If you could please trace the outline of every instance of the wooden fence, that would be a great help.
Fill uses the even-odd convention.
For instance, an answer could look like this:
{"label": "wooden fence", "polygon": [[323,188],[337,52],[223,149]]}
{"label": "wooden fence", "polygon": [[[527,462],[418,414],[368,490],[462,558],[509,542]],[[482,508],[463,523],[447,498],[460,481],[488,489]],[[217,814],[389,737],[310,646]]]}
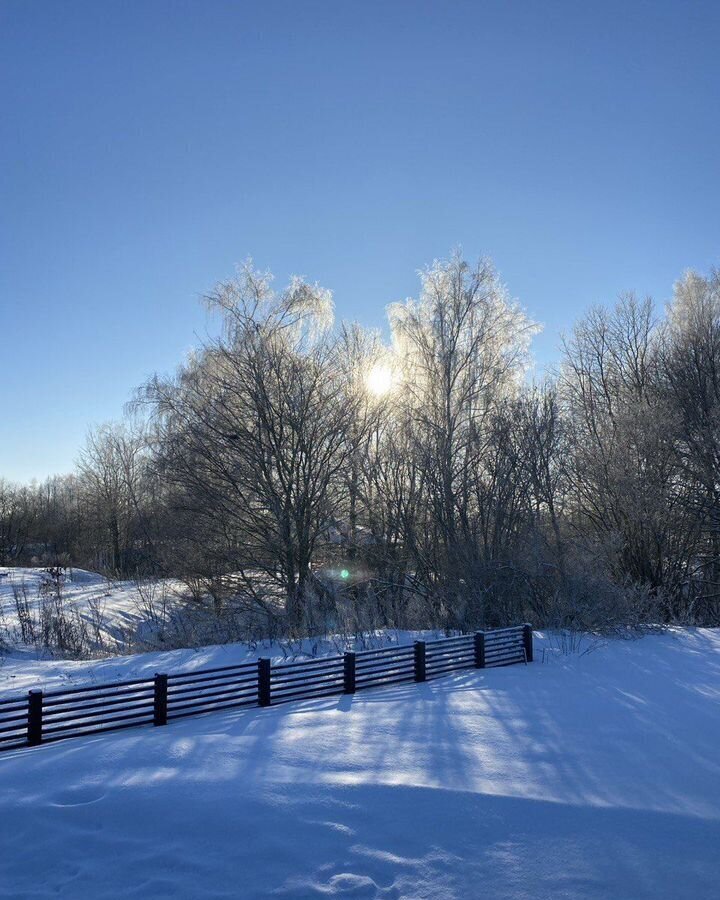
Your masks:
{"label": "wooden fence", "polygon": [[163,726],[174,719],[233,708],[274,705],[291,701],[354,693],[365,688],[407,682],[421,682],[466,669],[509,665],[533,660],[532,627],[526,625],[373,650],[363,651],[293,663],[271,664],[270,659],[261,658],[257,662],[203,669],[107,684],[48,691],[30,690],[27,696],[0,700],[0,751],[39,745],[69,738],[143,725]]}

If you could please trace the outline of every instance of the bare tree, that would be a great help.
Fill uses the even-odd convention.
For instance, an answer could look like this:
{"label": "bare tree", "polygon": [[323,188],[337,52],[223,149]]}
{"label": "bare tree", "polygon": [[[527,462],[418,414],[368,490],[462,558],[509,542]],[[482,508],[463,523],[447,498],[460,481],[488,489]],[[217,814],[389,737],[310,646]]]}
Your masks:
{"label": "bare tree", "polygon": [[535,328],[518,306],[510,302],[491,265],[483,261],[473,269],[457,255],[446,262],[438,262],[422,275],[422,290],[418,300],[395,305],[390,313],[396,351],[401,361],[404,386],[403,410],[412,436],[412,447],[427,495],[427,518],[417,532],[416,549],[432,581],[432,593],[448,626],[457,626],[464,618],[462,597],[475,607],[474,618],[481,619],[484,587],[477,574],[496,548],[489,545],[488,522],[499,510],[499,496],[488,497],[488,463],[499,410],[504,402],[518,393],[526,367],[529,342]]}
{"label": "bare tree", "polygon": [[142,428],[133,428],[129,425],[105,425],[90,432],[79,459],[78,468],[85,494],[87,516],[95,524],[99,559],[107,558],[106,567],[114,573],[126,575],[136,570],[142,561],[142,540],[149,541],[149,536],[141,508],[146,468],[147,442]]}
{"label": "bare tree", "polygon": [[675,410],[661,391],[658,335],[651,302],[630,296],[623,297],[611,313],[597,308],[576,326],[571,339],[566,342],[560,383],[572,441],[573,520],[577,529],[595,540],[595,548],[617,580],[648,585],[653,591],[676,596],[686,573],[694,529],[683,502],[684,488],[679,476],[675,430]]}
{"label": "bare tree", "polygon": [[12,484],[0,478],[0,561],[5,563],[12,562],[22,557],[32,533],[37,517],[37,504],[33,491],[28,487]]}
{"label": "bare tree", "polygon": [[343,345],[330,333],[331,311],[330,294],[296,279],[279,295],[271,289],[269,276],[257,273],[246,265],[235,280],[219,286],[207,300],[223,314],[224,335],[199,353],[172,381],[152,380],[145,393],[155,410],[165,474],[178,490],[175,501],[211,535],[209,542],[225,556],[225,569],[239,578],[246,592],[271,610],[273,595],[268,586],[276,585],[284,601],[289,627],[297,631],[307,613],[313,555],[343,483],[345,464],[353,452],[355,439],[349,439],[359,401],[344,378],[338,357]]}
{"label": "bare tree", "polygon": [[720,618],[720,272],[714,270],[707,279],[689,271],[676,285],[674,300],[670,306],[663,344],[663,372],[670,402],[675,410],[678,439],[678,450],[683,482],[682,498],[686,506],[688,521],[692,522],[699,537],[695,551],[689,563],[688,590],[683,598],[697,607],[695,613],[701,621],[717,622]]}
{"label": "bare tree", "polygon": [[529,343],[537,328],[508,296],[489,261],[471,267],[457,254],[423,271],[419,297],[389,307],[391,345],[357,325],[335,327],[330,293],[297,277],[281,292],[273,289],[271,276],[246,265],[205,299],[221,319],[222,332],[190,355],[172,378],[154,377],[138,394],[138,404],[149,410],[148,421],[103,426],[91,432],[74,474],[25,487],[0,481],[0,561],[7,564],[58,565],[70,561],[124,575],[180,575],[190,587],[197,619],[234,634],[306,633],[320,627],[435,626],[466,629],[532,617],[541,624],[591,628],[657,618],[717,624],[720,614],[720,274],[685,274],[662,321],[650,301],[624,295],[613,309],[595,308],[574,325],[556,377],[539,388],[528,383]]}

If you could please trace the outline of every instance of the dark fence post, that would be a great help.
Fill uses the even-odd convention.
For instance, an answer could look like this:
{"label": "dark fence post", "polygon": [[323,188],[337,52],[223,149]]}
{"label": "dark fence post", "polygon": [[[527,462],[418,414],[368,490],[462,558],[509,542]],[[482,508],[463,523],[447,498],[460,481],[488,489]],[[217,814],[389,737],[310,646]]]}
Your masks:
{"label": "dark fence post", "polygon": [[485,632],[476,632],[474,636],[474,645],[475,667],[480,668],[485,668]]}
{"label": "dark fence post", "polygon": [[28,694],[28,716],[27,739],[28,745],[32,746],[39,745],[42,741],[43,692],[40,690],[30,690]]}
{"label": "dark fence post", "polygon": [[271,663],[269,658],[260,658],[258,661],[258,706],[265,707],[271,705]]}
{"label": "dark fence post", "polygon": [[523,636],[526,659],[527,662],[533,662],[533,635],[532,626],[526,623],[523,627]]}
{"label": "dark fence post", "polygon": [[344,655],[344,693],[351,694],[355,694],[356,684],[356,654],[353,652],[346,652]]}
{"label": "dark fence post", "polygon": [[154,673],[153,724],[156,726],[162,726],[167,725],[168,675],[166,674]]}
{"label": "dark fence post", "polygon": [[414,678],[415,682],[424,682],[426,679],[426,646],[425,641],[414,641]]}

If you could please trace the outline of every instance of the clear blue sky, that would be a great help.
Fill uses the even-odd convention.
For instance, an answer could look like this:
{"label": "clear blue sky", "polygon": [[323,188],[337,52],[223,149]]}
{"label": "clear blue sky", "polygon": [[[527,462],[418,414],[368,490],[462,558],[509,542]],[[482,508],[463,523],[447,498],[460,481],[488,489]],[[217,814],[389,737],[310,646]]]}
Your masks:
{"label": "clear blue sky", "polygon": [[559,332],[592,302],[611,302],[621,290],[634,289],[665,301],[682,270],[720,264],[720,2],[322,2],[155,2],[0,0],[0,476],[24,480],[70,469],[88,425],[119,416],[133,388],[155,370],[170,371],[207,326],[198,297],[248,255],[283,281],[291,273],[303,274],[334,290],[338,315],[382,327],[386,303],[417,293],[417,270],[460,244],[467,256],[492,255],[510,291],[546,329],[534,346],[541,366],[556,358]]}

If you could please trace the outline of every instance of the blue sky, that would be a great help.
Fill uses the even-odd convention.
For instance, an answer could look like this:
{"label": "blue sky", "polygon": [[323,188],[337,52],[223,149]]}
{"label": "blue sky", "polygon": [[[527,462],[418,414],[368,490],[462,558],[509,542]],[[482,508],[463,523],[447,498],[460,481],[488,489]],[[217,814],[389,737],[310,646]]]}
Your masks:
{"label": "blue sky", "polygon": [[283,281],[295,272],[333,289],[339,316],[382,328],[386,303],[417,293],[417,270],[459,245],[467,256],[491,255],[510,291],[546,329],[533,345],[541,367],[556,359],[560,332],[592,303],[607,303],[629,288],[665,302],[682,270],[720,265],[720,3],[321,2],[52,2],[0,0],[0,334],[3,402],[0,417],[0,477],[26,479],[69,470],[89,425],[119,416],[134,387],[155,370],[170,371],[207,328],[199,297],[248,255]]}

